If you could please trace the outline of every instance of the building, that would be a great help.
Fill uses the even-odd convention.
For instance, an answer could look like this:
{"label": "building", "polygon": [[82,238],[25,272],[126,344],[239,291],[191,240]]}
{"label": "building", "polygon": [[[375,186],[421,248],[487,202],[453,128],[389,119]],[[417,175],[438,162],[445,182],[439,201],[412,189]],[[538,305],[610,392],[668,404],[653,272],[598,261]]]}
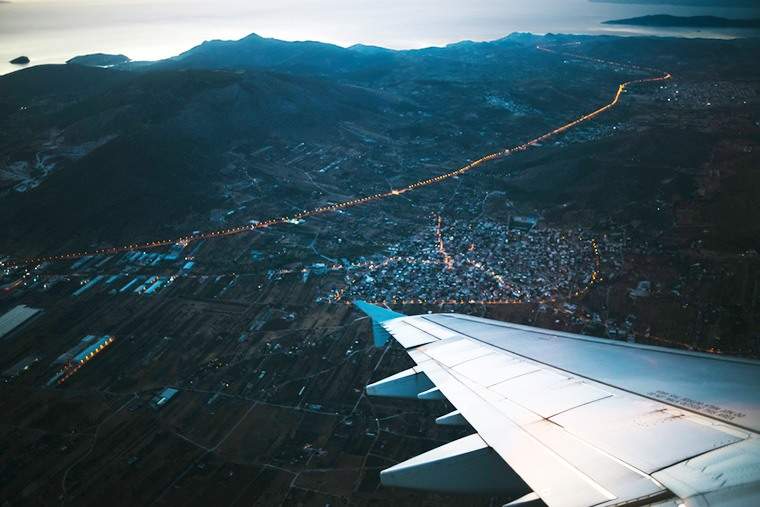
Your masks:
{"label": "building", "polygon": [[42,310],[29,307],[25,305],[18,305],[0,317],[0,339],[3,338],[31,319],[39,314]]}
{"label": "building", "polygon": [[178,393],[178,389],[167,387],[153,398],[152,403],[155,408],[159,408],[164,405]]}

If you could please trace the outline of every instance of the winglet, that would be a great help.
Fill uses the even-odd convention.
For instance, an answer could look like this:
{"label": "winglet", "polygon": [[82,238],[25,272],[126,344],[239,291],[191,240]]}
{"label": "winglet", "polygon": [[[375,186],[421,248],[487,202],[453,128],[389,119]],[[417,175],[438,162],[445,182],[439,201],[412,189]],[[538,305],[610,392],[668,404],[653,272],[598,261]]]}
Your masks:
{"label": "winglet", "polygon": [[384,322],[401,317],[405,317],[405,315],[376,305],[371,304],[361,300],[358,300],[353,303],[357,308],[369,316],[373,324],[373,333],[374,345],[377,347],[383,347],[390,337],[390,334],[380,325]]}
{"label": "winglet", "polygon": [[393,319],[406,316],[406,315],[372,304],[362,300],[358,300],[353,302],[356,307],[367,315],[375,322],[381,323]]}

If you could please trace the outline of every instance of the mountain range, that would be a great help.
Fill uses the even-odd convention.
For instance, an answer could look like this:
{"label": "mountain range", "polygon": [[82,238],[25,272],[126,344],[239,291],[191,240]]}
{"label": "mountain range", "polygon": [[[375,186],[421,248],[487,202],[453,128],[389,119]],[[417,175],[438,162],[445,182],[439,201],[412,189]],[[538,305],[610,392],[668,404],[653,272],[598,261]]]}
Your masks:
{"label": "mountain range", "polygon": [[[257,219],[370,192],[455,168],[471,158],[518,143],[604,104],[620,81],[642,75],[613,67],[577,62],[536,50],[537,45],[583,44],[584,54],[665,68],[685,78],[704,78],[705,68],[730,78],[753,79],[758,42],[750,40],[720,41],[515,34],[489,43],[460,42],[445,47],[400,51],[360,45],[347,48],[316,42],[286,42],[253,34],[238,41],[208,41],[177,56],[157,62],[132,62],[106,57],[109,68],[99,68],[103,57],[78,59],[67,65],[39,65],[0,77],[0,130],[10,133],[0,141],[0,226],[3,230],[0,252],[23,255],[183,234],[196,229],[218,226],[215,210],[238,210],[235,220]],[[532,201],[550,197],[559,205],[568,195],[544,188],[547,181],[563,179],[561,166],[537,182],[528,177],[514,191]],[[296,153],[304,144],[327,159],[304,168]],[[577,194],[597,193],[608,181],[604,178]]]}

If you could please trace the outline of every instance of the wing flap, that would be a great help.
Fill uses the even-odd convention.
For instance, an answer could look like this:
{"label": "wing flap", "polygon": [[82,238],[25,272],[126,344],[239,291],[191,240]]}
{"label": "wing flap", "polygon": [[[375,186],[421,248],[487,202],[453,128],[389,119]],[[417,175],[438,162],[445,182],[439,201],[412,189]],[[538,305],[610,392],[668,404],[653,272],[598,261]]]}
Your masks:
{"label": "wing flap", "polygon": [[651,496],[662,492],[664,488],[649,476],[619,460],[612,457],[583,441],[569,436],[563,428],[552,422],[544,419],[527,425],[524,429],[535,438],[561,456],[579,470],[599,483],[607,486],[617,499],[632,499]]}
{"label": "wing flap", "polygon": [[491,403],[476,393],[454,376],[450,370],[433,360],[419,362],[419,366],[477,431],[480,436],[500,455],[547,504],[553,507],[584,507],[601,504],[616,498],[613,494],[584,474],[529,434],[509,419]]}
{"label": "wing flap", "polygon": [[572,377],[545,369],[541,369],[506,381],[490,387],[489,389],[513,401],[546,418],[598,400],[612,396],[609,392]]}
{"label": "wing flap", "polygon": [[504,354],[490,354],[456,365],[453,369],[478,384],[485,387],[491,386],[522,375],[540,370],[541,366],[533,362],[523,361],[518,358]]}
{"label": "wing flap", "polygon": [[438,341],[429,345],[425,345],[425,355],[450,368],[467,361],[488,355],[492,352],[491,348],[474,342],[464,337],[457,336]]}

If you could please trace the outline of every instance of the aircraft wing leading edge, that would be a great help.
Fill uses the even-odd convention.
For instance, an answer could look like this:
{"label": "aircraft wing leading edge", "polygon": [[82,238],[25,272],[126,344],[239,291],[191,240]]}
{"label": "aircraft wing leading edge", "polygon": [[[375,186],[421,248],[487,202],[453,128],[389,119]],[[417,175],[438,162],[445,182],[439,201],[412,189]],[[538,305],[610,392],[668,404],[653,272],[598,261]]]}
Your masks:
{"label": "aircraft wing leading edge", "polygon": [[436,491],[507,495],[519,499],[509,505],[547,505],[551,507],[580,507],[620,505],[721,506],[760,505],[760,362],[610,341],[457,314],[404,315],[360,301],[356,305],[372,318],[376,346],[382,346],[391,336],[405,349],[417,366],[367,386],[368,395],[424,399],[446,399],[457,409],[436,419],[439,424],[469,425],[474,433],[380,472],[384,485]]}

